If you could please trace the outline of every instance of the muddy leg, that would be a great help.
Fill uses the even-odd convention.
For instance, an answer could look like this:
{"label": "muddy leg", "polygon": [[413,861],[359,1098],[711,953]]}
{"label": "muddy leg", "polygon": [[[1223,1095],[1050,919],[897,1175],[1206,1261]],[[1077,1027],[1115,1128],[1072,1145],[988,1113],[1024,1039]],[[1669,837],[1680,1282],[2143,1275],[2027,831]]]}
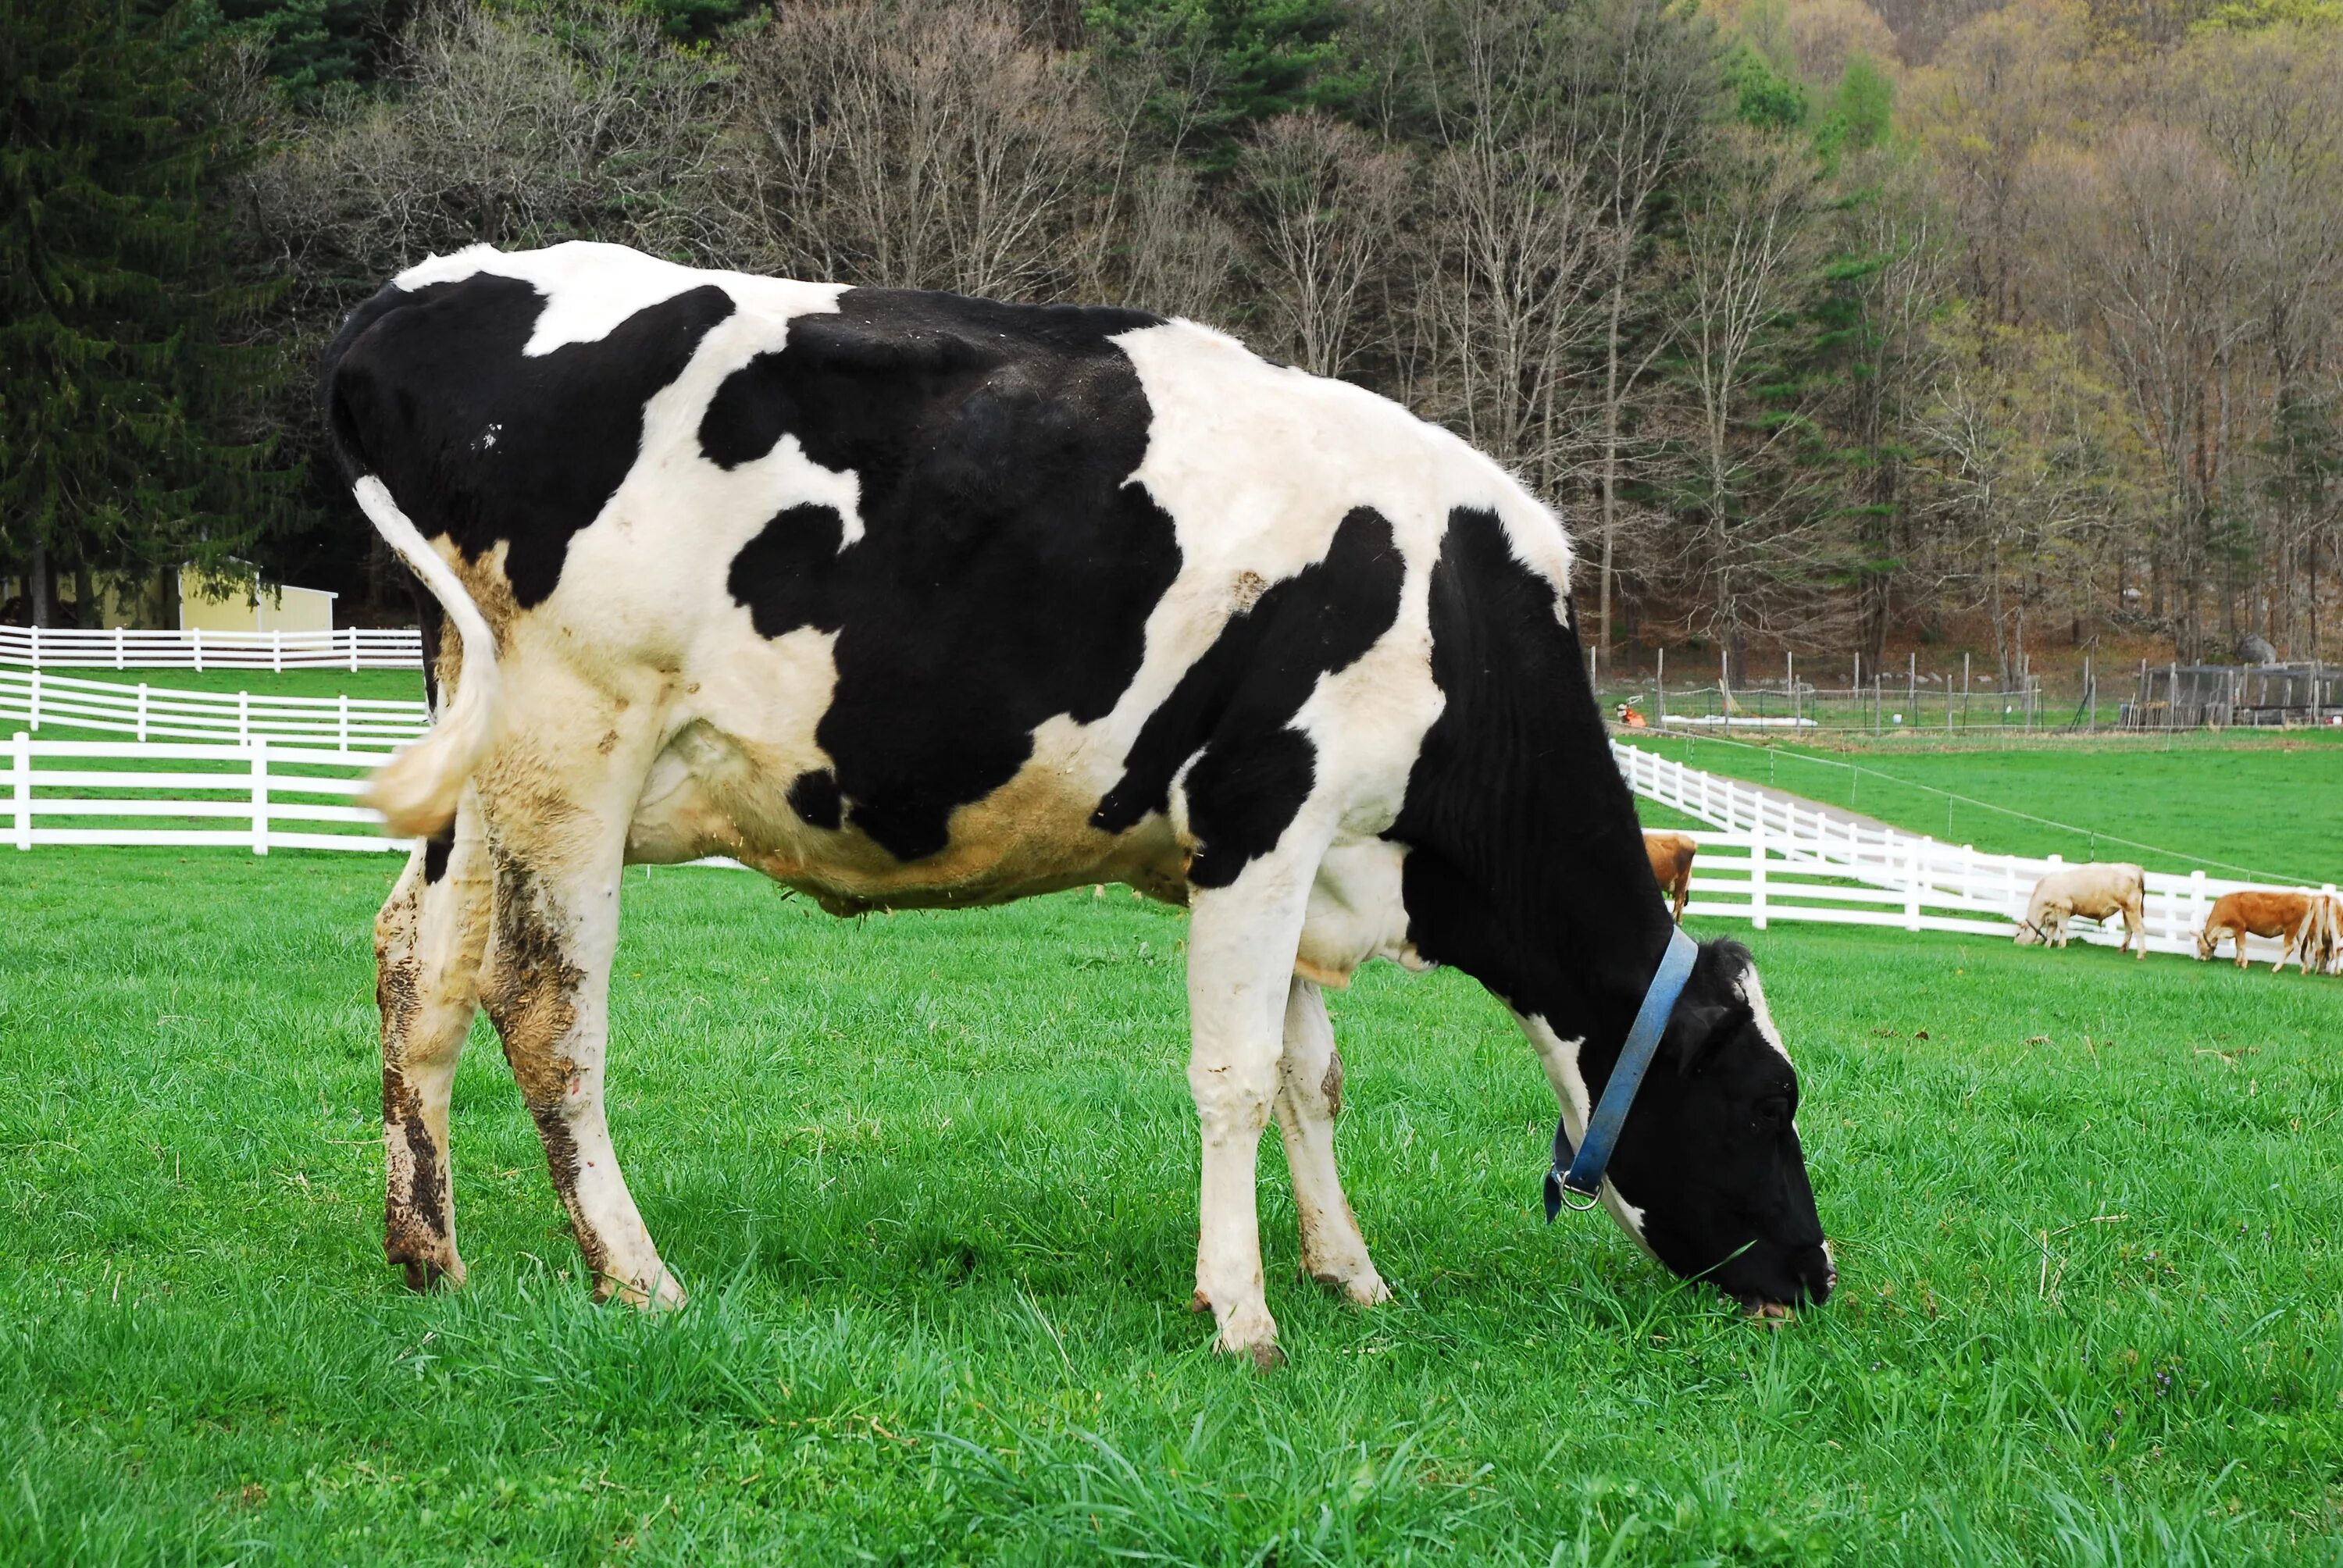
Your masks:
{"label": "muddy leg", "polygon": [[415,1289],[462,1284],[465,1270],[455,1243],[448,1114],[452,1081],[477,1006],[476,980],[486,936],[489,890],[482,858],[477,809],[468,803],[447,838],[418,846],[377,920],[377,1000],[380,1011],[386,1169],[386,1254]]}
{"label": "muddy leg", "polygon": [[568,1214],[598,1300],[616,1296],[635,1305],[678,1306],[686,1299],[680,1284],[661,1261],[622,1176],[608,1131],[604,1101],[608,983],[617,940],[621,839],[614,832],[568,855],[492,843],[495,881],[491,933],[480,986],[482,1000],[501,1035],[508,1060],[543,1142],[553,1183]]}
{"label": "muddy leg", "polygon": [[1292,1181],[1300,1231],[1302,1271],[1322,1283],[1342,1287],[1354,1302],[1368,1306],[1388,1300],[1390,1292],[1372,1263],[1351,1206],[1342,1188],[1333,1151],[1333,1134],[1342,1102],[1342,1070],[1320,986],[1298,977],[1292,980],[1285,1011],[1283,1041],[1274,1107]]}

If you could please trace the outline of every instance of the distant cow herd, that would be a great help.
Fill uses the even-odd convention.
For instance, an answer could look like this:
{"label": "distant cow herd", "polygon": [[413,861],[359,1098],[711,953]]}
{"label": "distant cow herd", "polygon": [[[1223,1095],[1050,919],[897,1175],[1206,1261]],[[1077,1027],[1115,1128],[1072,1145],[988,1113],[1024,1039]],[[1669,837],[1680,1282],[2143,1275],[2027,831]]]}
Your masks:
{"label": "distant cow herd", "polygon": [[[2246,937],[2254,936],[2279,940],[2283,948],[2272,973],[2294,960],[2302,972],[2343,973],[2343,898],[2307,891],[2251,890],[2223,894],[2213,906],[2197,940],[2197,958],[2213,959],[2224,939],[2233,943],[2237,968],[2247,969]],[[2067,946],[2069,920],[2078,916],[2103,922],[2121,918],[2126,934],[2122,949],[2144,960],[2147,949],[2145,916],[2146,872],[2131,863],[2089,863],[2055,871],[2037,881],[2014,938],[2018,945]],[[1684,912],[1697,842],[1686,833],[1647,829],[1644,835],[1651,871],[1679,924]]]}

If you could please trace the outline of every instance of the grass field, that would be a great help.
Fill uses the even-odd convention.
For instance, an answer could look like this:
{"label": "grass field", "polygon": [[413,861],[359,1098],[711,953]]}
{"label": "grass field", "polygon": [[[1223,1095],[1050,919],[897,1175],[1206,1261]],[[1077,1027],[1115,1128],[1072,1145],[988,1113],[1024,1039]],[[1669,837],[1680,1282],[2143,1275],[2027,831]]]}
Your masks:
{"label": "grass field", "polygon": [[156,688],[232,693],[241,690],[282,697],[327,698],[347,695],[356,699],[391,699],[421,702],[425,695],[420,669],[371,669],[297,668],[280,672],[246,668],[195,670],[191,668],[56,668],[44,671],[56,677],[135,686],[143,682]]}
{"label": "grass field", "polygon": [[[2311,882],[2343,881],[2343,745],[2272,737],[2207,737],[2167,749],[2077,741],[2056,747],[1824,754],[1798,746],[1637,734],[1632,743],[1713,773],[1764,783],[1946,840],[1996,852],[2137,861],[2153,869],[2238,875],[2185,857],[2190,854],[2247,869],[2261,877]],[[2184,853],[2159,853],[2118,842],[2125,839]],[[2027,817],[2072,826],[2052,828]]]}
{"label": "grass field", "polygon": [[1189,1315],[1195,1150],[1182,1074],[1181,917],[1110,889],[983,913],[830,920],[747,874],[683,869],[631,876],[615,1001],[614,1121],[639,1200],[696,1302],[659,1321],[589,1304],[528,1121],[485,1030],[457,1085],[458,1214],[473,1283],[458,1296],[408,1297],[382,1263],[369,916],[395,868],[387,858],[38,851],[0,864],[0,1562],[98,1563],[1008,1561],[2138,1563],[2343,1561],[2343,1074],[2333,981],[1870,932],[1767,931],[1753,938],[1806,1082],[1803,1129],[1845,1283],[1830,1305],[1772,1332],[1664,1278],[1604,1221],[1542,1224],[1537,1196],[1554,1106],[1519,1035],[1463,976],[1372,970],[1335,1005],[1351,1078],[1342,1136],[1350,1189],[1397,1301],[1363,1314],[1292,1279],[1296,1250],[1276,1139],[1263,1150],[1264,1238],[1291,1364],[1263,1378],[1208,1353],[1209,1322]]}

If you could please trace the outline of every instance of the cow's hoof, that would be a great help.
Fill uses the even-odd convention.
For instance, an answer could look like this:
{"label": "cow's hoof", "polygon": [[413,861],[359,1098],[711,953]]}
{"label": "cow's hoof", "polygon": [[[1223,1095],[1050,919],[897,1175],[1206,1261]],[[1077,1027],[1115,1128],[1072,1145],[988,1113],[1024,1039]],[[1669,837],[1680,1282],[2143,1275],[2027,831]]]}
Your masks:
{"label": "cow's hoof", "polygon": [[1782,1303],[1767,1302],[1753,1302],[1745,1306],[1744,1316],[1750,1321],[1769,1327],[1779,1327],[1794,1322],[1795,1319],[1795,1311],[1791,1307]]}
{"label": "cow's hoof", "polygon": [[1264,1307],[1254,1306],[1232,1311],[1221,1324],[1214,1346],[1216,1352],[1242,1358],[1250,1358],[1257,1371],[1266,1372],[1282,1363],[1283,1356],[1277,1343],[1275,1323]]}
{"label": "cow's hoof", "polygon": [[604,1273],[598,1280],[593,1292],[596,1302],[615,1301],[645,1311],[670,1311],[679,1309],[688,1303],[689,1296],[674,1275],[661,1267],[646,1281],[635,1281]]}
{"label": "cow's hoof", "polygon": [[409,1290],[418,1292],[459,1289],[466,1281],[466,1267],[451,1245],[421,1253],[404,1251],[391,1255],[389,1261],[402,1269],[406,1285]]}
{"label": "cow's hoof", "polygon": [[1339,1270],[1305,1271],[1306,1276],[1321,1286],[1340,1290],[1353,1304],[1362,1307],[1379,1305],[1391,1300],[1391,1292],[1372,1265],[1363,1265],[1355,1269]]}

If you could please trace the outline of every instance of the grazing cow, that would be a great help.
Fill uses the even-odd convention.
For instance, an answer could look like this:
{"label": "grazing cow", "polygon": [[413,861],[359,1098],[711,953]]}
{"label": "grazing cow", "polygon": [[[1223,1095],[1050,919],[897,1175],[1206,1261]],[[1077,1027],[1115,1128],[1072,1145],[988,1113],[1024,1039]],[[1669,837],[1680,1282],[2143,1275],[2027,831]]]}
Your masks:
{"label": "grazing cow", "polygon": [[[417,1286],[462,1278],[450,1218],[448,1087],[477,998],[498,1030],[598,1293],[651,1305],[683,1300],[619,1171],[603,1105],[608,992],[622,865],[729,855],[833,911],[984,904],[1112,879],[1189,909],[1190,1083],[1202,1121],[1201,1227],[1193,1304],[1215,1314],[1220,1349],[1272,1362],[1254,1197],[1258,1138],[1274,1112],[1295,1186],[1304,1271],[1364,1305],[1387,1298],[1338,1180],[1332,1142],[1342,1075],[1321,990],[1374,957],[1463,969],[1505,1001],[1541,1057],[1568,1127],[1583,1126],[1674,936],[1636,853],[1636,822],[1588,684],[1567,596],[1569,547],[1555,519],[1492,461],[1375,395],[1262,361],[1222,333],[1122,308],[1046,307],[688,269],[615,246],[574,244],[512,255],[480,246],[410,268],[352,314],[326,357],[321,392],[331,444],[362,508],[445,612],[426,611],[437,723],[375,778],[371,797],[397,831],[425,838],[377,920],[390,1257]],[[1795,1128],[1798,1085],[1745,949],[1702,946],[1602,1190],[1614,1218],[1673,1271],[1710,1280],[1755,1311],[1826,1296],[1834,1279]]]}
{"label": "grazing cow", "polygon": [[2235,941],[2237,967],[2248,968],[2246,946],[2247,935],[2281,940],[2281,952],[2271,971],[2279,972],[2289,957],[2297,959],[2303,973],[2311,971],[2314,950],[2323,945],[2325,900],[2318,895],[2304,892],[2248,890],[2223,894],[2213,906],[2196,944],[2200,960],[2212,958],[2224,936]]}
{"label": "grazing cow", "polygon": [[2131,950],[2137,942],[2136,959],[2146,957],[2144,910],[2145,873],[2140,866],[2126,863],[2091,863],[2045,875],[2033,890],[2026,914],[2014,936],[2017,944],[2067,946],[2067,921],[2077,914],[2104,922],[2121,914],[2127,933],[2119,951]]}
{"label": "grazing cow", "polygon": [[1687,833],[1645,829],[1643,837],[1652,874],[1661,890],[1672,899],[1672,919],[1680,925],[1687,900],[1691,871],[1698,845]]}
{"label": "grazing cow", "polygon": [[2343,973],[2343,899],[2326,895],[2318,900],[2310,928],[2304,938],[2304,950],[2313,971],[2328,974]]}

